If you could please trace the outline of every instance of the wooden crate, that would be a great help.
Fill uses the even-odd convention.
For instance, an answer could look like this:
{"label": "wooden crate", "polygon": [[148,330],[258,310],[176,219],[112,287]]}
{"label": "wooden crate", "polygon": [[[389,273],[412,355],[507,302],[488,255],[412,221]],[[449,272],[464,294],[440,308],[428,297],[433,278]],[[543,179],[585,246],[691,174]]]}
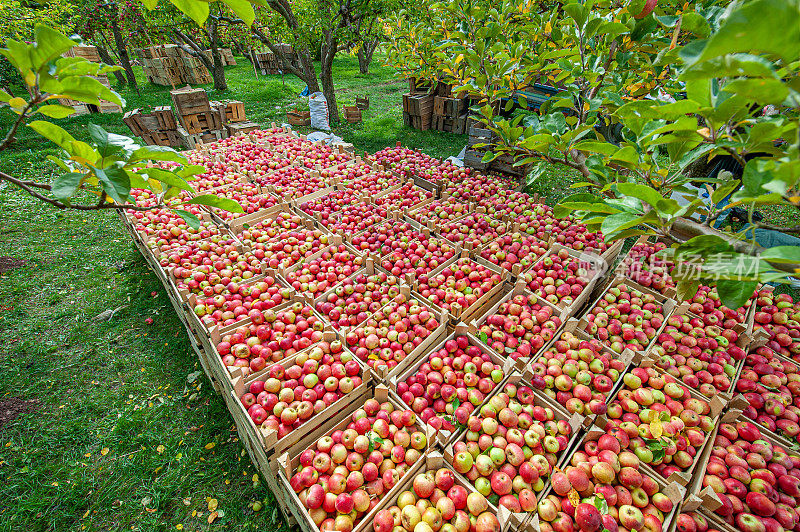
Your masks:
{"label": "wooden crate", "polygon": [[222,130],[206,131],[202,133],[193,134],[189,133],[181,127],[178,127],[177,132],[181,138],[184,145],[189,149],[193,149],[203,144],[211,143],[225,138],[226,132]]}
{"label": "wooden crate", "polygon": [[246,121],[244,103],[240,101],[230,100],[225,100],[220,103],[224,104],[225,122],[242,122]]}
{"label": "wooden crate", "polygon": [[403,112],[403,116],[404,124],[405,125],[417,130],[424,131],[431,129],[431,114],[425,117],[421,116],[416,116]]}
{"label": "wooden crate", "polygon": [[412,93],[419,92],[423,92],[427,93],[432,91],[434,88],[435,82],[430,80],[424,80],[419,78],[411,77],[410,76],[409,80],[409,91]]}
{"label": "wooden crate", "polygon": [[177,130],[177,122],[170,106],[159,106],[154,108],[154,114],[159,122],[159,127],[162,131],[173,130]]}
{"label": "wooden crate", "polygon": [[253,122],[238,122],[236,123],[225,124],[225,127],[229,137],[232,137],[241,134],[245,134],[255,130],[261,129],[257,123]]}
{"label": "wooden crate", "polygon": [[432,118],[432,129],[444,132],[450,132],[456,134],[464,134],[466,122],[466,115],[455,118],[451,118],[434,114]]}
{"label": "wooden crate", "polygon": [[466,98],[454,98],[439,96],[434,96],[434,114],[449,118],[457,118],[464,114],[466,110]]}
{"label": "wooden crate", "polygon": [[343,106],[343,110],[344,118],[347,122],[353,124],[362,122],[362,114],[361,110],[356,106]]}
{"label": "wooden crate", "polygon": [[355,103],[358,108],[363,111],[364,110],[368,110],[370,101],[369,99],[369,95],[364,95],[366,96],[357,96],[356,99]]}
{"label": "wooden crate", "polygon": [[206,131],[221,130],[223,126],[222,120],[220,114],[212,111],[193,114],[184,114],[180,116],[181,123],[186,131],[192,134],[198,134]]}
{"label": "wooden crate", "polygon": [[102,63],[100,55],[96,47],[91,45],[76,45],[63,54],[64,57],[80,57],[95,63]]}
{"label": "wooden crate", "polygon": [[484,155],[484,152],[473,150],[468,149],[465,153],[464,162],[465,166],[478,170],[484,171],[488,167],[488,163],[483,162],[482,159]]}
{"label": "wooden crate", "polygon": [[170,94],[174,108],[178,116],[190,115],[200,113],[211,112],[211,105],[207,94],[205,90],[201,88],[197,88],[193,89],[189,86],[171,91]]}
{"label": "wooden crate", "polygon": [[310,111],[288,111],[287,114],[287,121],[290,125],[297,126],[310,126],[311,120],[310,115]]}
{"label": "wooden crate", "polygon": [[433,112],[434,96],[429,94],[416,94],[410,93],[403,95],[403,111],[413,116],[421,116],[430,118]]}

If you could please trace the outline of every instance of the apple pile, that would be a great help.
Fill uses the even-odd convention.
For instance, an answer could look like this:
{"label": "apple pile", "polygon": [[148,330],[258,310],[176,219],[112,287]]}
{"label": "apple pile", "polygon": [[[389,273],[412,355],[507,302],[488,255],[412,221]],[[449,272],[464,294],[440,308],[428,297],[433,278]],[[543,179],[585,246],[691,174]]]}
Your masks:
{"label": "apple pile", "polygon": [[479,248],[491,242],[506,232],[506,225],[495,219],[481,213],[471,213],[457,220],[441,225],[440,236],[454,243],[460,243],[463,248]]}
{"label": "apple pile", "polygon": [[722,532],[717,528],[710,526],[708,519],[702,515],[696,512],[690,512],[688,513],[680,513],[676,518],[676,530],[679,532]]}
{"label": "apple pile", "polygon": [[315,306],[317,311],[329,320],[336,329],[349,326],[354,327],[365,321],[372,313],[376,312],[392,301],[400,292],[400,279],[382,272],[371,275],[361,272],[345,280],[327,293],[322,300],[317,302]]}
{"label": "apple pile", "polygon": [[455,483],[455,475],[450,469],[441,468],[435,471],[431,470],[419,474],[413,479],[412,488],[399,494],[395,505],[378,512],[374,518],[373,527],[375,532],[484,532],[500,532],[501,528],[498,518],[489,506],[488,500],[480,493],[470,492],[463,486]]}
{"label": "apple pile", "polygon": [[253,255],[262,259],[270,267],[276,269],[282,266],[285,267],[302,262],[308,257],[316,253],[329,244],[329,235],[318,229],[303,229],[299,230],[291,230],[282,232],[264,243],[254,243],[246,239],[241,240],[253,250]]}
{"label": "apple pile", "polygon": [[282,438],[312,417],[355,389],[362,383],[361,373],[362,368],[349,352],[345,350],[339,341],[323,342],[304,353],[299,353],[289,365],[273,364],[260,376],[250,384],[248,392],[239,399],[256,426],[277,430],[278,438]]}
{"label": "apple pile", "polygon": [[427,445],[426,435],[417,429],[415,414],[409,410],[396,409],[390,402],[380,403],[374,399],[368,399],[363,406],[354,412],[344,430],[336,430],[320,439],[313,447],[299,454],[299,464],[289,482],[314,523],[321,530],[351,531],[380,501],[381,497],[392,489],[421,457]]}
{"label": "apple pile", "polygon": [[573,304],[575,300],[583,291],[593,276],[597,274],[592,264],[584,262],[577,258],[570,256],[568,248],[560,248],[557,253],[552,253],[539,260],[531,269],[520,276],[532,292],[552,304],[567,307]]}
{"label": "apple pile", "polygon": [[406,251],[415,240],[424,240],[424,235],[408,222],[400,222],[393,219],[385,222],[368,227],[365,231],[352,237],[351,243],[357,250],[370,252],[382,256],[387,254],[394,250]]}
{"label": "apple pile", "polygon": [[229,368],[241,367],[245,375],[262,370],[270,363],[280,361],[321,341],[323,337],[324,322],[314,314],[312,307],[296,302],[280,310],[270,309],[253,313],[248,324],[238,327],[233,331],[222,336],[216,347],[224,365]]}
{"label": "apple pile", "polygon": [[417,291],[432,304],[449,311],[453,304],[458,304],[463,310],[469,308],[485,294],[503,281],[502,276],[490,269],[468,258],[461,258],[448,266],[440,273],[430,277],[426,274],[419,276],[418,280]]}
{"label": "apple pile", "polygon": [[578,222],[570,217],[569,219],[559,221],[554,236],[555,242],[578,251],[589,251],[597,254],[601,254],[608,250],[609,246],[605,241],[602,232],[590,232],[585,225]]}
{"label": "apple pile", "polygon": [[455,256],[456,250],[453,245],[444,240],[436,238],[412,241],[407,248],[400,247],[395,249],[390,253],[382,258],[380,264],[383,269],[398,277],[407,273],[412,273],[418,278],[431,272]]}
{"label": "apple pile", "polygon": [[323,293],[336,284],[353,274],[363,266],[363,257],[352,252],[343,244],[337,245],[332,245],[325,249],[318,258],[304,263],[300,267],[291,270],[284,275],[286,279],[295,290],[309,295],[314,298]]}
{"label": "apple pile", "polygon": [[566,408],[569,413],[577,413],[582,415],[601,414],[606,413],[609,394],[625,368],[623,362],[612,357],[595,342],[582,339],[566,330],[531,366],[533,374],[531,381],[533,387],[540,390]]}
{"label": "apple pile", "polygon": [[[396,179],[390,174],[386,172],[372,171],[370,167],[366,165],[356,165],[354,169],[348,171],[348,167],[345,167],[342,172],[337,172],[331,177],[339,177],[344,184],[344,188],[352,192],[359,194],[365,194],[371,197],[376,195],[382,192],[396,183]],[[362,167],[369,169],[369,173],[362,173]],[[325,170],[322,175],[325,176]]]}
{"label": "apple pile", "polygon": [[403,148],[398,141],[397,146],[384,148],[374,154],[374,158],[377,163],[397,173],[404,178],[408,178],[418,176],[434,182],[444,179],[450,181],[459,182],[471,173],[471,169],[467,167],[458,167],[446,161],[441,161],[421,152],[407,148]]}
{"label": "apple pile", "polygon": [[744,367],[736,384],[736,391],[743,393],[750,406],[742,413],[766,428],[791,440],[800,439],[800,370],[797,363],[780,358],[773,350],[766,346],[761,346],[746,356]]}
{"label": "apple pile", "polygon": [[485,399],[505,377],[504,369],[495,363],[475,345],[471,345],[467,336],[461,335],[446,340],[442,348],[429,354],[417,370],[404,381],[397,383],[396,391],[403,401],[419,415],[423,422],[438,430],[442,428],[451,431],[456,430],[452,419],[461,424],[466,422],[472,411],[483,403]]}
{"label": "apple pile", "polygon": [[463,199],[467,201],[474,201],[479,203],[483,200],[512,191],[519,186],[518,182],[512,179],[506,177],[495,175],[491,175],[475,174],[467,177],[460,177],[456,180],[450,179],[445,179],[446,187],[445,191],[449,194]]}
{"label": "apple pile", "polygon": [[538,353],[541,348],[552,339],[556,331],[562,323],[560,316],[554,316],[552,307],[540,304],[535,296],[518,294],[500,304],[496,312],[486,317],[485,321],[479,326],[478,334],[485,338],[484,342],[497,352],[514,360],[530,357]]}
{"label": "apple pile", "polygon": [[609,287],[603,296],[585,317],[588,322],[585,332],[601,341],[601,343],[617,353],[621,353],[625,348],[634,351],[644,351],[655,337],[664,322],[663,309],[654,296],[631,288],[624,284]]}
{"label": "apple pile", "polygon": [[214,261],[208,262],[210,256],[219,257],[220,255],[224,256],[228,250],[236,251],[236,241],[233,237],[226,235],[215,235],[207,239],[187,242],[184,246],[170,246],[160,258],[159,263],[162,268],[182,266],[190,269],[198,265],[205,264],[209,264]]}
{"label": "apple pile", "polygon": [[512,271],[516,264],[520,264],[521,271],[527,270],[536,260],[547,252],[548,248],[547,244],[536,237],[525,233],[516,232],[504,234],[481,250],[480,256],[508,271]]}
{"label": "apple pile", "polygon": [[237,183],[243,183],[244,177],[241,173],[233,172],[230,162],[226,161],[215,161],[209,157],[205,156],[196,162],[204,166],[207,171],[196,176],[196,179],[191,182],[192,188],[196,191],[202,193],[208,193],[214,190]]}
{"label": "apple pile", "polygon": [[490,503],[496,506],[503,506],[515,513],[535,511],[537,506],[536,494],[542,491],[559,458],[567,448],[572,430],[566,420],[556,420],[554,410],[546,406],[534,405],[534,394],[531,388],[507,383],[503,392],[494,395],[479,411],[468,418],[465,437],[454,444],[453,467],[457,472],[465,475],[479,493],[487,497]]}
{"label": "apple pile", "polygon": [[500,189],[494,194],[476,201],[477,205],[483,207],[487,214],[495,218],[501,219],[508,216],[516,220],[521,217],[525,216],[529,218],[534,214],[533,210],[538,210],[541,214],[545,214],[549,208],[548,206],[536,203],[531,196],[524,192],[505,189]]}
{"label": "apple pile", "polygon": [[469,204],[451,197],[441,198],[416,208],[406,214],[417,222],[423,225],[427,225],[430,221],[438,227],[445,222],[456,220],[466,215],[470,210]]}
{"label": "apple pile", "polygon": [[407,299],[402,295],[398,295],[393,301],[367,319],[362,325],[346,333],[346,345],[360,359],[373,369],[380,365],[386,366],[391,370],[410,353],[439,326],[439,322],[431,312],[418,301],[414,299]]}
{"label": "apple pile", "polygon": [[179,265],[172,270],[172,274],[179,289],[186,289],[195,293],[203,292],[210,286],[221,284],[226,285],[232,282],[239,283],[262,273],[261,262],[251,251],[240,253],[237,249],[235,244],[215,244],[208,242],[199,243],[198,250],[188,256],[184,256],[181,249],[175,250],[169,257],[170,262],[179,261]]}
{"label": "apple pile", "polygon": [[784,357],[790,358],[800,363],[800,302],[795,303],[789,294],[776,294],[768,289],[763,289],[758,292],[756,300],[756,310],[754,318],[756,328],[763,328],[770,334],[769,347]]}
{"label": "apple pile", "polygon": [[147,246],[159,256],[170,246],[183,246],[192,241],[207,239],[220,234],[220,229],[214,222],[201,220],[200,226],[196,229],[191,227],[178,215],[171,211],[161,209],[148,211],[136,211],[129,214],[133,217],[132,222],[136,232],[142,235]]}
{"label": "apple pile", "polygon": [[[192,204],[182,204],[182,202],[187,201],[192,198],[187,191],[182,191],[175,197],[165,201],[159,199],[157,194],[149,190],[137,188],[132,188],[129,193],[133,203],[140,207],[154,207],[162,202],[170,206],[174,206],[195,215],[199,217],[205,212],[203,206]],[[126,213],[129,217],[134,216],[137,211],[126,210]],[[171,212],[164,209],[155,209],[154,212]],[[179,203],[182,206],[178,207]]]}
{"label": "apple pile", "polygon": [[290,162],[297,166],[312,169],[316,167],[324,168],[338,165],[346,162],[351,159],[351,155],[347,153],[336,153],[333,148],[324,144],[298,139],[299,140],[290,142],[286,149],[285,155]]}
{"label": "apple pile", "polygon": [[800,456],[795,453],[789,454],[787,450],[764,439],[756,425],[748,421],[739,421],[733,424],[725,423],[720,424],[703,481],[703,487],[712,486],[723,505],[714,512],[726,522],[743,532],[777,532],[793,530],[797,531],[800,526]]}
{"label": "apple pile", "polygon": [[409,181],[397,189],[374,199],[376,204],[391,211],[403,212],[417,204],[425,200],[433,197],[433,193],[414,185],[414,183]]}
{"label": "apple pile", "polygon": [[279,305],[289,301],[292,296],[292,290],[277,283],[274,277],[267,275],[261,280],[242,284],[231,282],[227,284],[208,285],[198,297],[193,311],[200,318],[206,317],[221,326],[227,326],[247,317],[251,318]]}
{"label": "apple pile", "polygon": [[729,308],[723,305],[715,287],[700,285],[695,295],[692,299],[689,308],[691,312],[704,319],[706,324],[719,325],[726,328],[733,328],[738,324],[744,324],[747,319],[747,315],[750,309],[751,300],[749,300],[741,307],[735,310]]}
{"label": "apple pile", "polygon": [[[630,448],[629,439],[623,429],[613,428],[607,433],[600,435],[591,433],[571,458],[568,466],[562,471],[555,471],[551,477],[552,492],[538,504],[541,532],[598,532],[604,530],[611,532],[633,531],[662,532],[666,516],[673,510],[673,502],[661,489],[655,479],[639,471],[640,460]],[[601,512],[598,507],[607,505],[607,512]]]}
{"label": "apple pile", "polygon": [[[651,350],[651,357],[656,360],[656,365],[667,373],[682,380],[689,387],[697,390],[704,395],[711,397],[720,392],[729,392],[737,369],[737,364],[745,358],[746,352],[735,344],[738,338],[738,333],[732,329],[723,328],[717,325],[710,325],[702,319],[688,314],[674,314],[667,319],[667,324],[657,338]],[[707,314],[706,319],[712,318]]]}
{"label": "apple pile", "polygon": [[[618,437],[631,440],[629,446],[641,461],[653,467],[666,478],[674,472],[689,470],[705,442],[708,434],[715,428],[715,422],[710,415],[710,405],[707,401],[693,397],[688,388],[669,375],[663,375],[653,368],[636,367],[623,376],[623,386],[608,407],[607,415],[610,424],[605,427],[617,427],[625,432]],[[649,446],[646,440],[658,440]]]}
{"label": "apple pile", "polygon": [[257,176],[255,179],[256,183],[263,187],[268,185],[272,185],[277,193],[286,199],[296,199],[328,187],[328,181],[315,172],[308,171],[303,168],[295,166],[286,166],[273,171],[268,174]]}
{"label": "apple pile", "polygon": [[259,186],[253,183],[237,183],[214,190],[214,195],[227,198],[235,201],[241,205],[243,209],[244,213],[234,213],[220,209],[215,207],[211,208],[212,212],[227,222],[236,218],[254,213],[260,210],[269,208],[274,206],[278,203],[278,199],[270,194],[261,190]]}
{"label": "apple pile", "polygon": [[675,264],[655,254],[666,248],[666,244],[661,242],[647,243],[634,245],[623,260],[619,267],[622,275],[643,286],[664,293],[669,289],[675,289],[676,286],[670,274]]}

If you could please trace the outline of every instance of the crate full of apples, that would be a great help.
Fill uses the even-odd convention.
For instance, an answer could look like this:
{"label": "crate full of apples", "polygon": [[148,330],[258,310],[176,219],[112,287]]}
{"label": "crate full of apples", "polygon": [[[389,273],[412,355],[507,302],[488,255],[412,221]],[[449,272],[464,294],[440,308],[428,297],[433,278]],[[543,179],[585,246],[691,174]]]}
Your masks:
{"label": "crate full of apples", "polygon": [[448,466],[439,452],[432,451],[427,454],[420,470],[412,475],[407,475],[399,485],[401,491],[382,501],[381,508],[374,517],[371,529],[367,527],[367,532],[434,532],[438,530],[462,532],[498,532],[509,529],[512,524],[508,513],[499,513],[492,510],[486,497],[474,490]]}
{"label": "crate full of apples", "polygon": [[535,511],[539,495],[547,488],[551,475],[564,461],[580,434],[584,418],[570,414],[535,393],[523,375],[513,372],[502,386],[479,408],[472,413],[465,424],[465,430],[458,439],[445,447],[444,454],[446,462],[480,493],[487,497],[492,509],[496,511],[502,506],[513,514],[518,521],[524,520],[524,513]]}
{"label": "crate full of apples", "polygon": [[671,376],[663,374],[652,367],[634,367],[623,375],[623,385],[609,405],[605,421],[596,423],[605,429],[620,428],[626,434],[618,433],[619,437],[631,439],[634,450],[641,462],[665,478],[686,485],[690,482],[702,453],[709,441],[720,414],[728,402],[718,397],[709,399]]}
{"label": "crate full of apples", "polygon": [[538,507],[539,532],[554,532],[566,530],[601,531],[660,532],[670,530],[685,494],[684,488],[675,482],[666,482],[662,477],[642,471],[640,467],[641,461],[633,451],[630,440],[620,437],[623,429],[615,428],[606,431],[594,426],[583,434],[561,468],[551,475],[549,489],[541,496]]}
{"label": "crate full of apples", "polygon": [[470,323],[470,332],[501,356],[517,361],[536,357],[545,346],[550,343],[565,321],[564,312],[528,292],[524,283],[518,281],[510,292],[504,295],[499,301]]}
{"label": "crate full of apples", "polygon": [[334,235],[330,239],[330,245],[309,256],[301,263],[280,268],[279,273],[298,294],[309,300],[315,299],[334,286],[364,267],[365,256],[347,244],[343,243],[341,237]]}
{"label": "crate full of apples", "polygon": [[618,277],[612,281],[580,320],[579,328],[591,337],[595,338],[613,351],[619,353],[626,349],[631,351],[644,353],[653,344],[666,323],[666,319],[676,307],[675,302],[650,291],[644,291],[630,285],[626,279]]}
{"label": "crate full of apples", "polygon": [[745,364],[736,383],[736,391],[743,394],[747,404],[743,411],[743,415],[775,434],[778,439],[785,439],[788,446],[797,445],[800,441],[800,368],[797,362],[782,357],[765,344],[752,350],[745,359]]}
{"label": "crate full of apples", "polygon": [[724,325],[712,315],[706,314],[699,316],[689,312],[689,305],[682,304],[668,317],[665,324],[646,354],[658,369],[680,380],[689,387],[710,398],[722,393],[727,399],[733,394],[735,383],[743,367],[747,350],[751,342],[750,337],[744,333],[745,327],[737,323],[729,323],[730,328]]}
{"label": "crate full of apples", "polygon": [[371,375],[350,352],[345,349],[334,333],[328,331],[323,339],[317,344],[290,357],[270,365],[246,378],[238,377],[233,380],[232,402],[235,407],[231,409],[234,416],[238,416],[251,440],[274,455],[278,455],[290,448],[334,414],[353,402],[361,400],[371,384]]}
{"label": "crate full of apples", "polygon": [[764,286],[758,291],[752,324],[754,335],[757,330],[765,330],[769,336],[769,347],[782,356],[800,363],[800,301],[795,302],[790,294],[775,294],[770,286]]}
{"label": "crate full of apples", "polygon": [[530,366],[531,374],[530,382],[533,387],[564,408],[571,414],[577,413],[585,417],[592,417],[605,414],[609,404],[622,382],[622,375],[634,364],[638,364],[641,359],[640,355],[627,350],[617,353],[609,349],[598,340],[586,335],[581,331],[578,320],[570,319],[563,327],[560,333],[533,361]]}
{"label": "crate full of apples", "polygon": [[431,436],[414,412],[404,407],[385,386],[379,385],[365,396],[328,420],[287,453],[278,458],[278,478],[297,520],[309,523],[312,530],[368,530],[384,501],[401,493],[400,484],[409,476],[413,477],[423,468],[424,458],[431,446]]}
{"label": "crate full of apples", "polygon": [[435,430],[448,433],[440,441],[446,442],[462,429],[471,414],[482,406],[493,392],[500,389],[512,371],[513,365],[510,360],[499,357],[469,333],[463,324],[457,324],[453,333],[436,346],[416,359],[400,373],[389,379],[391,387],[405,404],[415,412],[421,420]]}
{"label": "crate full of apples", "polygon": [[550,246],[549,237],[543,238],[523,232],[519,229],[519,224],[515,224],[512,229],[477,250],[475,259],[480,263],[487,261],[500,267],[512,273],[515,278],[522,272],[526,271],[544,255],[546,254]]}
{"label": "crate full of apples", "polygon": [[715,431],[713,443],[704,454],[703,467],[698,470],[694,488],[702,496],[704,508],[711,512],[712,526],[719,526],[723,531],[760,532],[797,530],[800,524],[800,454],[795,450],[786,447],[751,421],[740,415],[740,411],[732,409],[724,414]]}
{"label": "crate full of apples", "polygon": [[526,283],[527,288],[537,297],[565,311],[570,315],[574,315],[590,297],[594,286],[606,268],[605,262],[598,256],[588,252],[577,251],[558,244],[554,242],[545,254],[528,269],[520,274],[518,278]]}
{"label": "crate full of apples", "polygon": [[455,258],[429,273],[414,278],[413,285],[416,291],[425,298],[427,303],[448,312],[456,318],[466,322],[480,314],[483,307],[493,305],[502,292],[506,282],[510,277],[508,273],[491,264],[483,265],[467,257]]}

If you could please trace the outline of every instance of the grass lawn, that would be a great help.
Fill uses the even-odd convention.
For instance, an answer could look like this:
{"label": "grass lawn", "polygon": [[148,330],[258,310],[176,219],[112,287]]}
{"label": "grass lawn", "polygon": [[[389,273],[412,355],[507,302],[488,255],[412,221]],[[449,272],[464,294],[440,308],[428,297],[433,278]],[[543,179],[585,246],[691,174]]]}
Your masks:
{"label": "grass lawn", "polygon": [[[231,417],[202,374],[188,340],[156,277],[150,272],[114,213],[58,212],[11,187],[0,185],[0,502],[0,532],[22,530],[276,530],[286,528],[264,483],[260,481],[237,437]],[[356,95],[369,94],[371,103],[363,124],[340,126],[334,131],[362,151],[375,151],[398,141],[441,158],[460,153],[467,136],[415,131],[402,125],[401,94],[407,90],[405,82],[393,79],[391,69],[374,64],[372,74],[360,76],[355,58],[343,57],[336,61],[335,74],[341,104],[353,102]],[[209,94],[213,99],[230,98],[244,101],[248,118],[261,123],[282,122],[304,85],[292,77],[256,77],[249,63],[240,57],[238,66],[226,69],[231,91]],[[23,179],[42,179],[52,175],[55,167],[44,159],[56,149],[23,130],[14,149],[0,153],[0,169]],[[59,122],[77,138],[87,140],[85,125],[91,121],[115,133],[130,133],[118,114],[84,116]],[[576,175],[554,168],[532,188],[552,203],[566,195]],[[144,84],[139,95],[122,89],[129,108],[170,104],[169,88]],[[12,113],[0,109],[0,131],[7,131]],[[15,269],[5,256],[26,261]],[[114,311],[110,319],[95,319],[105,311]]]}

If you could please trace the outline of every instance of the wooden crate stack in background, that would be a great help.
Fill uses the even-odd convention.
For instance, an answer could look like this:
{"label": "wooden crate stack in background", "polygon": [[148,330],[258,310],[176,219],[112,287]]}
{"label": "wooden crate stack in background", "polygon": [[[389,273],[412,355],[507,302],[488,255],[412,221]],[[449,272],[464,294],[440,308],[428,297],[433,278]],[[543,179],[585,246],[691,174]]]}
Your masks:
{"label": "wooden crate stack in background", "polygon": [[519,166],[514,166],[514,158],[509,155],[500,155],[488,163],[481,161],[488,147],[479,147],[478,144],[491,144],[496,140],[496,136],[481,123],[473,118],[467,118],[469,136],[467,148],[464,159],[464,164],[469,167],[482,171],[499,173],[517,179],[523,179],[530,172],[531,164]]}
{"label": "wooden crate stack in background", "polygon": [[[220,53],[223,66],[236,66],[237,63],[230,48],[219,48]],[[211,48],[204,51],[210,58],[212,53]]]}
{"label": "wooden crate stack in background", "polygon": [[178,133],[177,123],[173,114],[170,106],[161,106],[155,108],[152,113],[142,113],[140,109],[135,109],[126,113],[123,118],[123,122],[130,128],[134,135],[141,137],[147,145],[153,145],[179,147],[183,145],[183,139]]}
{"label": "wooden crate stack in background", "polygon": [[404,124],[414,129],[423,131],[431,129],[433,114],[435,91],[435,82],[419,80],[415,78],[409,78],[409,85],[410,92],[403,95],[403,118]]}
{"label": "wooden crate stack in background", "polygon": [[[107,101],[101,100],[99,105],[88,104],[69,99],[60,99],[59,103],[73,108],[76,115],[81,115],[91,113],[121,113],[122,109],[119,105]],[[98,63],[102,62],[98,51],[95,46],[87,45],[78,45],[63,53],[64,57],[81,57],[91,62]],[[111,88],[110,83],[106,75],[92,76],[106,87]]]}
{"label": "wooden crate stack in background", "polygon": [[178,117],[181,126],[177,129],[189,147],[193,147],[198,139],[190,139],[191,136],[197,136],[205,143],[207,138],[211,141],[213,137],[222,138],[219,133],[224,133],[223,121],[218,110],[213,111],[206,90],[199,88],[187,87],[170,92],[175,112]]}
{"label": "wooden crate stack in background", "polygon": [[[251,58],[255,68],[261,75],[276,75],[281,73],[281,60],[278,55],[270,51],[261,51],[251,50]],[[290,63],[295,60],[295,55],[293,48],[290,44],[278,44],[277,48],[282,51],[286,61]]]}
{"label": "wooden crate stack in background", "polygon": [[212,78],[208,70],[199,58],[192,56],[176,45],[157,45],[138,50],[144,72],[150,82],[157,85],[173,86],[185,83],[202,84],[211,83]]}

